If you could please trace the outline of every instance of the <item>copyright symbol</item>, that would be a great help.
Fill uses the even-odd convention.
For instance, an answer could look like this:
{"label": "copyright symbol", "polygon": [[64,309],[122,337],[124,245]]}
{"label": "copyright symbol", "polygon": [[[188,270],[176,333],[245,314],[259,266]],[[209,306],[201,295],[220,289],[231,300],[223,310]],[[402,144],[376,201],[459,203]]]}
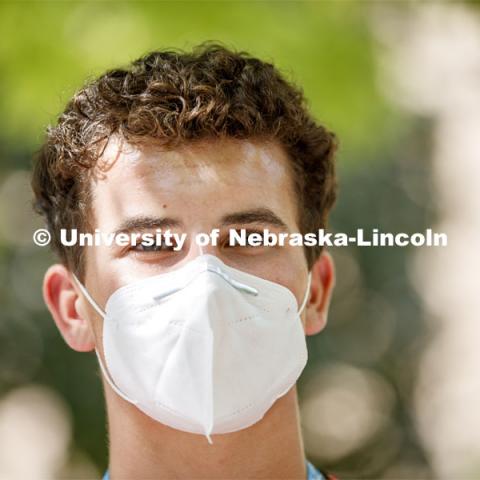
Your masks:
{"label": "copyright symbol", "polygon": [[36,245],[41,247],[45,246],[49,244],[51,240],[51,236],[50,232],[46,229],[39,229],[34,232],[33,236],[33,240]]}

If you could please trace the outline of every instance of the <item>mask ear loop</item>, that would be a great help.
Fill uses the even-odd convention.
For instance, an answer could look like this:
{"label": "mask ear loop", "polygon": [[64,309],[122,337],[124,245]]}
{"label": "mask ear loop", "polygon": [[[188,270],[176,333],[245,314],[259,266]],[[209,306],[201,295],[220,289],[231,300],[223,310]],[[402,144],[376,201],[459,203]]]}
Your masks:
{"label": "mask ear loop", "polygon": [[[123,393],[120,390],[114,383],[108,371],[101,358],[97,349],[95,349],[96,356],[102,373],[104,377],[107,381],[112,389],[122,398],[128,402],[137,406],[138,402],[128,397]],[[84,286],[79,280],[73,272],[72,275],[77,285],[81,291],[88,301],[101,317],[105,320],[106,314],[99,306]]]}
{"label": "mask ear loop", "polygon": [[298,312],[298,315],[302,315],[301,314],[307,303],[309,297],[311,282],[311,272],[309,272],[308,275],[306,291],[300,308]]}
{"label": "mask ear loop", "polygon": [[104,319],[106,314],[105,313],[99,306],[83,285],[79,280],[73,272],[72,275],[77,285],[83,294],[92,306],[103,319]]}

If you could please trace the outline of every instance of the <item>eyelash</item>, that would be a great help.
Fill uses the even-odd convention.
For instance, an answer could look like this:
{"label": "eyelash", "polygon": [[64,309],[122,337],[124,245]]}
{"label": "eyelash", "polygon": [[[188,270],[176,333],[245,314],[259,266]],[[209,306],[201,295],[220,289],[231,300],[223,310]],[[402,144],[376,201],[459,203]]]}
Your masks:
{"label": "eyelash", "polygon": [[151,244],[145,245],[142,241],[138,240],[138,243],[130,247],[129,250],[138,253],[151,253],[170,252],[174,252],[173,248],[175,248],[177,244],[170,246],[162,242],[159,246],[155,243]]}
{"label": "eyelash", "polygon": [[[131,247],[131,250],[138,252],[154,252],[169,251],[173,251],[174,246],[158,245],[160,246],[154,245],[156,244],[144,246],[142,245],[144,244],[140,243],[136,245]],[[138,247],[142,247],[143,246],[143,248],[138,249]],[[151,250],[148,249],[153,249]]]}

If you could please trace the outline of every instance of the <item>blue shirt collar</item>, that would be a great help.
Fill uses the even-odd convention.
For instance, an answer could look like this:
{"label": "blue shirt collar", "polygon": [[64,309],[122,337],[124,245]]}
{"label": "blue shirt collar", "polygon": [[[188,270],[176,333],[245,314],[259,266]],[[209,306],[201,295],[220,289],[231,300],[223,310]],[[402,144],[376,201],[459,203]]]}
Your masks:
{"label": "blue shirt collar", "polygon": [[[324,476],[307,460],[306,463],[307,475],[306,480],[326,480]],[[109,480],[109,474],[107,470],[102,480]]]}

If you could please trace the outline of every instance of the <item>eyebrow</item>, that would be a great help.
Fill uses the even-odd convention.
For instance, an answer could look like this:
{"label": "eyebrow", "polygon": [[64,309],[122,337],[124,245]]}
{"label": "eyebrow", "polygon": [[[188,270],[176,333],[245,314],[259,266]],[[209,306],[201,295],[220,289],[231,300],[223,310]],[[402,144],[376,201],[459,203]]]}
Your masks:
{"label": "eyebrow", "polygon": [[[227,226],[235,224],[267,224],[287,230],[289,229],[284,221],[269,208],[260,207],[258,208],[250,209],[232,213],[223,216],[220,220],[221,226]],[[160,229],[179,228],[183,227],[183,222],[176,218],[168,217],[137,216],[128,218],[120,224],[113,234],[117,235],[120,233],[129,233],[136,231],[150,229]]]}
{"label": "eyebrow", "polygon": [[252,224],[254,223],[267,224],[288,230],[288,227],[284,221],[271,210],[269,208],[259,207],[260,208],[251,209],[228,214],[221,218],[221,225],[226,226],[234,224]]}
{"label": "eyebrow", "polygon": [[128,218],[123,222],[119,226],[115,231],[115,235],[122,233],[129,233],[136,230],[157,229],[177,228],[183,226],[183,223],[179,220],[174,218],[168,217],[137,216]]}

